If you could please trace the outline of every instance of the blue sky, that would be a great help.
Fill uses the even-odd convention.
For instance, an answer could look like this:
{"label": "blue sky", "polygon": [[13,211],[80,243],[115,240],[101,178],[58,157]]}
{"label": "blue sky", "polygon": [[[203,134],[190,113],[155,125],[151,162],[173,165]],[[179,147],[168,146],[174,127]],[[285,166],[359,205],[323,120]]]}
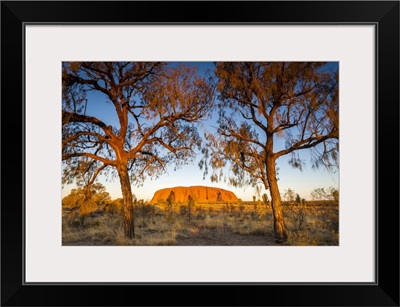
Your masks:
{"label": "blue sky", "polygon": [[[251,187],[243,188],[235,188],[223,182],[216,183],[211,181],[208,176],[203,181],[203,172],[198,168],[198,163],[201,157],[199,153],[196,160],[193,164],[187,165],[178,170],[174,171],[173,165],[168,168],[166,173],[162,175],[156,180],[147,179],[141,187],[132,186],[132,191],[138,199],[150,200],[156,190],[169,187],[200,185],[218,187],[229,190],[235,193],[237,197],[243,200],[251,200],[256,193],[255,189]],[[331,173],[321,167],[320,169],[312,169],[311,166],[309,153],[307,150],[299,151],[300,156],[304,159],[305,165],[301,171],[290,166],[288,162],[289,156],[284,156],[278,159],[278,184],[282,195],[286,189],[291,188],[303,198],[310,199],[312,190],[321,187],[339,186],[339,172]],[[94,93],[88,96],[87,114],[97,117],[108,125],[116,122],[116,116],[111,103],[105,103],[105,98],[102,94]],[[105,186],[113,199],[122,197],[120,186],[118,177],[111,182],[107,182],[105,177],[101,175],[97,179]],[[214,66],[213,62],[184,62],[188,65],[197,66],[202,74],[207,70],[213,70]],[[213,115],[212,119],[203,122],[205,129],[211,132],[215,132],[216,121],[217,117]],[[62,197],[66,196],[75,185],[65,185],[62,189]],[[280,148],[284,148],[284,139],[277,139],[276,146]],[[338,63],[328,63],[324,69],[336,68]],[[204,131],[199,131],[202,136]],[[170,63],[175,66],[178,63]]]}

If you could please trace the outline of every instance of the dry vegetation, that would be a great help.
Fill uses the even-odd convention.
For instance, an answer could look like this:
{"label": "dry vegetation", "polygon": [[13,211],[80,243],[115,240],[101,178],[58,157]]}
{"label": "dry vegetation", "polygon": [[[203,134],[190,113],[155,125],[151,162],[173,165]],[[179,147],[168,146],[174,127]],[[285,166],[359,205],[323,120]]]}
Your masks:
{"label": "dry vegetation", "polygon": [[[146,204],[136,204],[134,210],[136,234],[134,239],[130,239],[125,236],[123,230],[123,215],[116,206],[107,205],[92,211],[82,220],[79,210],[71,211],[63,210],[62,237],[63,245],[182,245],[186,246],[197,245],[201,246],[212,245],[257,246],[264,245],[275,245],[273,229],[273,216],[271,207],[260,202],[245,202],[240,204],[196,204],[189,207],[188,204],[173,204],[161,203],[156,205]],[[308,204],[284,203],[284,213],[289,235],[288,241],[284,245],[300,246],[317,245],[338,245],[339,241],[338,228],[339,228],[338,205],[333,202],[306,202]]]}

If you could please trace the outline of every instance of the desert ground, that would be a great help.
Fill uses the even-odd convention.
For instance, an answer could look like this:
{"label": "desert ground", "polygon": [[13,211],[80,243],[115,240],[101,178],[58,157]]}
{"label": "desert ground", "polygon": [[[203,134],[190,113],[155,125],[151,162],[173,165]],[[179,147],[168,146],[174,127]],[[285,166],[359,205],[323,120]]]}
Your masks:
{"label": "desert ground", "polygon": [[[67,246],[105,246],[119,245],[154,246],[164,245],[171,246],[269,246],[276,245],[273,230],[273,218],[271,205],[255,201],[256,202],[226,203],[169,204],[161,202],[157,204],[136,203],[134,207],[135,225],[135,239],[129,239],[124,236],[123,229],[123,218],[120,208],[114,205],[106,205],[100,208],[96,208],[83,217],[79,214],[79,210],[63,210],[62,225],[62,245]],[[339,209],[337,203],[326,201],[311,201],[301,204],[290,202],[284,202],[284,216],[289,235],[287,242],[278,245],[300,246],[339,245]]]}

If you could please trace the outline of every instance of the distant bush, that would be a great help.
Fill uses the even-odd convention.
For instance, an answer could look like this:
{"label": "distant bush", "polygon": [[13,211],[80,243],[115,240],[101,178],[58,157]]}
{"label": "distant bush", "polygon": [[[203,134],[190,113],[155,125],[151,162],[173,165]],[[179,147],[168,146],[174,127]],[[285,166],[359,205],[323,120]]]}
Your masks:
{"label": "distant bush", "polygon": [[[190,221],[188,216],[189,204],[176,205],[176,210],[171,211],[169,220],[169,212],[164,208],[138,201],[134,207],[135,212],[134,216],[137,227],[136,238],[130,239],[124,237],[121,227],[123,222],[122,214],[114,214],[112,210],[107,210],[102,214],[88,215],[83,227],[77,219],[72,224],[68,220],[68,214],[63,214],[63,244],[102,245],[182,245],[182,239],[193,237],[195,242],[203,242],[208,239],[214,242],[221,240],[230,240],[229,236],[233,234],[243,236],[240,240],[245,243],[247,239],[256,240],[248,236],[265,237],[266,246],[274,242],[272,207],[261,204],[254,210],[254,202],[244,202],[240,205],[227,203],[198,205],[192,208]],[[297,204],[296,200],[292,202],[284,202],[284,215],[289,234],[289,238],[285,245],[338,245],[339,235],[339,207],[334,205],[334,201],[326,201],[322,206],[320,201],[307,201],[307,205]],[[116,200],[112,202],[114,206],[122,205],[122,201]]]}

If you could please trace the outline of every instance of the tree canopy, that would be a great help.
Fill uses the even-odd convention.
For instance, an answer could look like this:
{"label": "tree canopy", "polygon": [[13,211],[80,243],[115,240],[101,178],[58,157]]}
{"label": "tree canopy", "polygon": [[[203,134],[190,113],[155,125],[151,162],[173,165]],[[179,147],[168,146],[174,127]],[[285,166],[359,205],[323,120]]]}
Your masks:
{"label": "tree canopy", "polygon": [[[75,181],[89,188],[93,184],[100,173],[107,173],[119,177],[124,201],[125,229],[128,237],[133,237],[132,198],[131,184],[140,186],[146,178],[156,178],[166,170],[166,166],[173,164],[178,167],[194,160],[196,151],[201,145],[201,139],[196,128],[199,120],[207,116],[213,102],[214,86],[211,79],[199,76],[195,68],[182,65],[175,67],[159,62],[63,62],[62,67],[62,95],[63,99],[62,112],[62,141],[63,183],[70,183]],[[111,104],[117,122],[108,122],[87,112],[87,104],[95,104],[99,109],[106,104]]]}
{"label": "tree canopy", "polygon": [[[338,167],[339,134],[338,91],[338,71],[324,71],[326,63],[318,62],[275,62],[271,63],[243,62],[224,62],[216,64],[216,74],[218,78],[219,99],[217,103],[219,114],[217,134],[209,133],[205,135],[209,145],[203,150],[213,169],[211,178],[216,181],[221,180],[223,176],[221,169],[230,166],[229,182],[236,186],[261,184],[268,189],[264,162],[267,154],[275,160],[284,155],[290,155],[289,163],[294,167],[301,169],[305,163],[297,152],[308,148],[311,154],[313,167],[324,166],[333,171]],[[275,144],[278,138],[284,140],[285,148],[277,150]],[[208,172],[206,160],[202,160],[201,165]]]}
{"label": "tree canopy", "polygon": [[[286,237],[282,214],[280,209],[281,199],[277,182],[276,160],[283,156],[289,155],[289,162],[294,168],[302,169],[304,162],[299,154],[299,150],[309,150],[313,167],[323,166],[332,171],[338,166],[339,136],[338,70],[326,69],[326,63],[320,62],[217,62],[215,71],[218,81],[217,89],[219,93],[217,104],[219,115],[217,133],[206,133],[207,146],[203,148],[204,158],[199,164],[208,175],[210,165],[212,170],[211,179],[218,182],[226,176],[227,167],[229,183],[238,187],[249,185],[261,187],[270,190],[275,222],[275,229],[279,228],[277,236],[280,241]],[[275,145],[278,138],[284,139],[285,148],[279,148]]]}

